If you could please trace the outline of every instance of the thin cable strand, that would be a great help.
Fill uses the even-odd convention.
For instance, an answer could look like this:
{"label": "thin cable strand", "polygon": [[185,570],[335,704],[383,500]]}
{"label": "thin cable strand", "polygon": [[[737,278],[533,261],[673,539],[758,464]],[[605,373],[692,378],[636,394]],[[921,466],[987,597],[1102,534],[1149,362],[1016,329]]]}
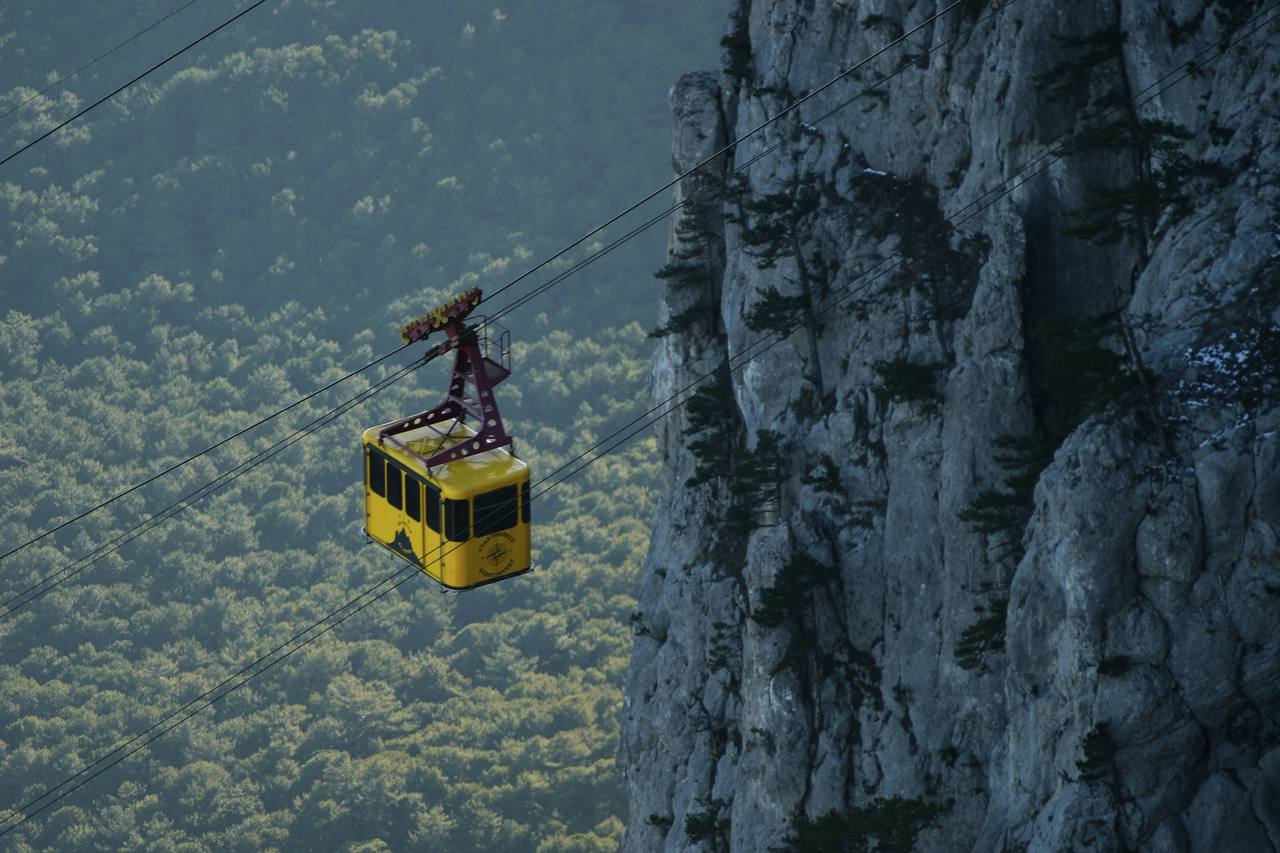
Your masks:
{"label": "thin cable strand", "polygon": [[[399,580],[391,586],[307,639],[259,669],[255,668],[377,589],[410,570],[417,571],[413,565],[406,565],[330,614],[298,633],[292,638],[225,679],[217,685],[168,715],[145,731],[119,744],[110,752],[26,804],[0,817],[0,822],[8,822],[21,813],[21,818],[0,831],[0,837],[8,833],[164,735],[181,725],[195,715],[315,640],[408,580],[413,574]],[[28,812],[31,807],[58,789],[64,788],[72,782],[76,783],[52,799]],[[78,778],[89,770],[105,762],[104,766],[82,779]],[[169,726],[164,725],[175,717],[180,717]],[[242,674],[244,679],[233,684]],[[232,685],[219,693],[226,685]]]}
{"label": "thin cable strand", "polygon": [[[796,102],[741,136],[715,154],[678,176],[633,205],[610,219],[553,255],[522,273],[486,297],[486,300],[510,288],[571,250],[676,184],[683,179],[730,150],[735,146],[773,123],[800,105],[854,72],[888,50],[935,21],[959,5],[964,0],[957,0],[939,12],[833,78],[818,89]],[[214,450],[301,403],[390,357],[405,348],[406,344],[381,356],[369,364],[314,392],[306,397],[255,423],[198,453],[179,462],[128,489],[64,522],[30,539],[0,555],[0,561],[51,535],[84,518],[102,508]],[[616,242],[605,250],[575,265],[573,272],[581,270],[600,257],[618,247],[621,243],[632,238],[671,213],[677,211],[698,196],[695,194],[672,207],[664,214],[651,220],[640,228],[635,230],[623,240]],[[979,20],[963,34],[972,33],[976,28],[1018,0],[1009,0]],[[536,293],[540,294],[566,279],[570,274],[561,273],[550,283],[540,286]],[[526,297],[513,307],[509,305],[503,308],[498,315],[487,319],[486,323],[495,322],[498,316],[503,315],[529,302]],[[841,109],[851,103],[867,91],[880,83],[877,83],[842,104]],[[881,82],[887,81],[909,66],[905,62],[902,67]],[[765,155],[762,153],[753,158],[747,165],[755,162]],[[943,42],[944,45],[956,39],[958,35]],[[239,14],[243,15],[255,7],[250,7]],[[828,117],[835,111],[833,110],[823,116]],[[768,151],[776,150],[777,144]],[[930,48],[929,53],[933,52],[935,48]]]}
{"label": "thin cable strand", "polygon": [[[949,5],[838,74],[813,91],[791,103],[781,111],[762,122],[686,171],[680,174],[613,217],[575,240],[545,260],[527,270],[486,296],[485,300],[499,295],[561,256],[581,245],[624,217],[675,186],[681,181],[732,150],[737,145],[753,136],[905,40],[928,27],[968,0],[955,0]],[[1011,0],[1003,8],[1017,1]]]}
{"label": "thin cable strand", "polygon": [[[684,404],[682,396],[723,369],[736,370],[764,353],[802,327],[803,323],[796,322],[759,337],[734,357],[723,359],[714,367],[608,436],[598,441],[565,463],[571,464],[604,445],[637,423],[641,425],[604,451],[603,455],[672,414]],[[954,222],[949,218],[918,235],[917,240],[938,233],[945,227],[957,227],[968,222],[1045,171],[1061,159],[1066,145],[1096,130],[1121,109],[1115,105],[1095,117],[1091,126],[1063,139],[961,208],[953,217],[981,205],[978,209]],[[1204,56],[1218,47],[1219,52],[1204,63],[1214,63],[1231,47],[1252,35],[1274,20],[1274,15],[1226,45],[1216,44],[1204,49],[1129,99],[1134,107],[1142,107],[1190,75]],[[814,310],[823,312],[869,288],[873,283],[905,262],[904,248],[896,251],[860,273],[831,295],[826,303]],[[1034,172],[1015,183],[1010,183],[1037,165]],[[854,284],[874,272],[873,276],[859,288]],[[891,266],[877,272],[877,267],[892,260]],[[1249,20],[1246,25],[1264,16],[1265,10]],[[662,411],[658,416],[649,420],[649,416]],[[1168,85],[1153,91],[1167,81]]]}
{"label": "thin cable strand", "polygon": [[339,378],[313,391],[296,401],[268,415],[196,453],[158,472],[104,501],[14,547],[0,555],[1,561],[63,529],[99,510],[202,457],[323,393],[379,364],[404,350],[407,344],[380,356],[370,363]]}
{"label": "thin cable strand", "polygon": [[6,608],[0,615],[1,623],[27,605],[80,574],[126,545],[180,514],[198,502],[215,493],[274,456],[333,422],[440,355],[437,347],[425,356],[351,398],[236,466],[102,545],[95,548],[19,593],[0,603],[0,607]]}
{"label": "thin cable strand", "polygon": [[269,0],[256,0],[251,5],[169,56],[106,95],[71,116],[54,127],[0,160],[1,167],[42,141],[52,136],[62,129],[152,73],[185,53],[263,4]]}
{"label": "thin cable strand", "polygon": [[[125,758],[152,742],[159,737],[190,719],[196,713],[213,703],[210,702],[201,708],[184,717],[178,722],[147,740],[146,743],[131,750],[125,755],[117,759],[107,766],[85,779],[80,781],[73,787],[28,813],[23,811],[55,791],[63,787],[81,775],[87,770],[95,766],[103,761],[109,756],[114,754],[125,747],[130,743],[135,742],[138,737],[143,737],[146,733],[138,735],[123,744],[93,764],[87,766],[72,777],[47,791],[45,793],[17,809],[13,809],[3,816],[0,820],[5,821],[9,821],[13,817],[21,813],[22,815],[21,819],[0,831],[0,837],[6,834],[10,831],[51,806],[83,785],[103,772],[121,761]],[[282,645],[277,647],[277,650],[284,648],[295,640],[326,621],[350,606],[355,602],[365,597],[373,591],[398,577],[404,572],[416,569],[414,565],[407,565],[386,578],[370,589],[353,599],[323,620],[321,620],[303,631],[296,634],[294,638]],[[1053,163],[1046,164],[1029,176],[1016,184],[1005,189],[993,199],[978,210],[971,214],[962,221],[967,221],[978,215],[990,207],[996,202],[1008,195],[1024,184],[1028,181],[1042,173],[1050,167]],[[254,666],[267,658],[267,656],[263,656],[253,663],[243,668],[235,674],[222,682],[219,686],[212,689],[177,711],[173,712],[162,721],[172,719],[174,715],[180,713],[210,694],[221,686],[227,684],[233,679],[241,674],[246,672]],[[303,641],[297,648],[293,649],[281,658],[287,657],[325,633],[335,627],[351,615],[361,610],[366,606],[386,594],[390,589],[382,593],[376,598],[363,604],[356,610],[351,613],[346,615],[320,633],[313,637]],[[1211,58],[1209,62],[1215,61],[1231,47],[1247,38],[1275,19],[1275,15],[1272,18],[1260,23],[1250,31],[1227,43],[1221,46],[1221,50],[1218,55]],[[539,493],[538,497],[544,496],[553,488],[583,470],[606,454],[602,454],[593,458],[565,477],[552,484]],[[262,669],[249,675],[240,682],[231,687],[211,701],[215,701],[244,685],[279,661],[275,661]],[[1190,75],[1190,70],[1170,83],[1168,88],[1176,84]],[[627,438],[638,434],[652,424],[647,424],[640,429],[632,431]],[[1162,93],[1165,89],[1161,89],[1145,101],[1137,105],[1145,104],[1158,95]],[[1195,58],[1183,64],[1180,68],[1186,68],[1195,64]],[[1060,152],[1064,143],[1060,143],[1052,149],[1055,152]],[[1251,22],[1263,16],[1266,12],[1262,12],[1250,19]],[[396,588],[408,579],[406,578],[397,582],[391,589]],[[785,333],[788,335],[798,327],[798,323]],[[655,423],[670,413],[669,411],[653,421]],[[151,733],[161,723],[159,723],[146,731]],[[993,190],[988,190],[982,197],[990,196]],[[615,444],[608,452],[612,452],[619,444]],[[1045,158],[1042,156],[1033,161],[1033,163]],[[1053,161],[1055,162],[1061,158],[1055,155]],[[778,341],[773,341],[769,346],[775,345]],[[1166,75],[1162,79],[1166,79],[1171,75]],[[562,470],[568,464],[560,466]],[[540,482],[544,482],[549,478],[544,478]],[[1197,57],[1201,56],[1204,52],[1202,51]],[[450,552],[461,546],[456,546]],[[1021,171],[1025,171],[1027,167],[1024,167]],[[531,495],[531,503],[534,496]],[[1277,8],[1274,5],[1271,9]],[[1007,180],[1001,183],[1007,183]],[[847,295],[841,298],[847,298]],[[779,341],[784,338],[778,338]]]}
{"label": "thin cable strand", "polygon": [[68,80],[75,77],[95,64],[180,13],[201,0],[189,0],[127,38],[66,75],[59,77],[44,88],[0,114],[0,119],[5,118],[53,89]]}
{"label": "thin cable strand", "polygon": [[[668,217],[722,186],[734,175],[746,172],[754,164],[775,152],[798,135],[797,128],[724,174],[711,180],[594,254],[580,260],[523,296],[516,299],[496,311],[487,321],[494,322],[531,301]],[[915,59],[908,59],[900,64],[895,70],[863,88],[835,108],[829,110],[812,123],[800,122],[800,126],[822,122],[854,103],[859,99],[886,84],[917,64]],[[971,26],[932,46],[925,52],[930,55],[971,34],[1017,0],[1010,0],[1002,6],[998,6]],[[709,161],[704,161],[683,174],[677,181],[692,174]],[[748,138],[746,133],[738,142]]]}

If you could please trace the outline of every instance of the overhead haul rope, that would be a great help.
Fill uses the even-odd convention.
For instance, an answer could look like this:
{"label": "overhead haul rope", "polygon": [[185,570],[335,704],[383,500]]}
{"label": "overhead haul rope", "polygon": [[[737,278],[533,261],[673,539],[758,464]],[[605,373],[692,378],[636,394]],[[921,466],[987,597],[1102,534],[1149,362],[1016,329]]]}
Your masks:
{"label": "overhead haul rope", "polygon": [[[675,203],[592,255],[577,262],[525,295],[504,306],[485,320],[491,323],[522,306],[686,206],[726,184],[733,175],[744,173],[757,162],[774,153],[794,138],[804,126],[812,127],[822,123],[863,97],[891,81],[917,63],[918,58],[909,58],[894,70],[823,113],[810,122],[802,122],[799,129],[783,136],[742,163],[737,163],[725,174],[709,180]],[[676,177],[662,189],[667,189],[706,166],[799,105],[857,69],[856,65],[838,76]],[[931,46],[923,55],[929,56],[971,34],[1018,0],[1008,0],[976,20],[973,25]],[[523,278],[528,272],[485,297],[489,299]],[[631,210],[654,197],[655,193],[636,205]],[[935,18],[951,10],[950,6],[937,14]],[[858,65],[869,61],[873,56]]]}
{"label": "overhead haul rope", "polygon": [[[0,823],[8,823],[0,832],[1,837],[44,811],[108,770],[251,681],[420,573],[418,565],[406,564],[333,611],[297,632],[287,640],[236,671],[185,704],[170,712],[143,731],[117,743],[112,749],[59,783],[23,804],[0,815]],[[596,457],[529,499],[531,503],[600,458]],[[473,527],[506,511],[503,507],[494,507],[477,514]],[[562,465],[532,486],[537,487],[570,466],[576,459]],[[441,560],[466,544],[458,543],[439,555]]]}
{"label": "overhead haul rope", "polygon": [[350,372],[284,407],[279,409],[189,457],[166,468],[74,517],[67,520],[12,548],[0,556],[2,560],[32,545],[149,484],[244,435],[258,427],[348,380],[364,372],[407,348],[406,344],[379,357],[368,364]]}
{"label": "overhead haul rope", "polygon": [[[1092,125],[1065,138],[1066,134],[1060,135],[1058,142],[967,204],[950,217],[917,236],[916,242],[938,234],[945,228],[964,225],[1060,161],[1069,145],[1106,126],[1122,108],[1130,104],[1136,109],[1144,106],[1183,80],[1216,61],[1232,47],[1247,39],[1280,16],[1276,15],[1260,20],[1280,8],[1279,3],[1252,16],[1241,26],[1241,30],[1257,21],[1255,26],[1229,42],[1220,42],[1199,52],[1123,103],[1111,107],[1094,117]],[[760,337],[731,358],[725,357],[712,368],[631,421],[570,459],[565,465],[570,465],[604,446],[600,455],[605,455],[672,414],[689,400],[682,396],[723,370],[736,370],[783,341],[804,325],[798,321]],[[904,248],[894,252],[857,275],[815,309],[815,313],[825,313],[838,304],[860,293],[905,262]],[[556,483],[574,476],[598,457],[593,458]],[[877,272],[877,268],[892,259],[892,265]],[[953,217],[971,210],[968,214],[953,222]],[[1216,49],[1217,53],[1202,61],[1202,57]],[[870,275],[870,279],[855,287],[856,282]]]}
{"label": "overhead haul rope", "polygon": [[51,129],[40,135],[0,160],[1,167],[42,141],[52,136],[62,129],[117,95],[157,70],[222,30],[269,0],[256,0],[235,15],[133,78],[129,81],[74,114]]}
{"label": "overhead haul rope", "polygon": [[196,503],[222,489],[254,468],[332,422],[439,356],[439,347],[435,347],[423,356],[323,414],[279,441],[227,471],[102,545],[98,546],[17,594],[0,603],[0,622],[5,621],[28,604],[45,595],[151,530],[170,520]]}
{"label": "overhead haul rope", "polygon": [[[237,671],[214,687],[167,715],[148,729],[120,743],[109,752],[25,804],[9,811],[0,817],[0,823],[9,823],[0,832],[1,837],[50,807],[104,772],[184,723],[196,714],[247,683],[358,612],[406,582],[418,568],[410,563],[406,565],[266,654]],[[1042,173],[1064,156],[1064,147],[1071,141],[1090,132],[1086,129],[1062,141],[963,208],[961,212],[973,207],[1034,165],[1047,159],[1050,161],[1023,180],[1005,189],[970,215],[956,224],[961,224],[978,215],[1031,179]],[[1142,106],[1193,73],[1199,58],[1213,48],[1208,48],[1145,89],[1131,100],[1135,106]],[[600,454],[591,458],[572,472],[541,491],[537,497],[543,496],[553,488],[583,470],[630,438],[662,419],[683,404],[679,403],[614,444]],[[1205,61],[1205,65],[1214,62],[1232,47],[1248,38],[1277,17],[1272,16],[1230,42],[1221,43],[1219,53]],[[624,431],[625,427],[560,467],[557,472]],[[1143,100],[1137,100],[1179,71],[1184,73]],[[1243,26],[1253,23],[1280,6],[1276,4],[1247,20]],[[663,405],[712,374],[707,374],[650,411],[655,412]],[[783,336],[767,344],[761,353],[788,336],[801,324],[795,324]],[[939,230],[941,224],[924,233],[929,234]],[[773,333],[760,339],[757,344],[777,334]],[[1117,108],[1113,107],[1101,114],[1106,116]],[[900,251],[889,257],[899,256],[901,262]],[[849,298],[851,292],[840,299]]]}
{"label": "overhead haul rope", "polygon": [[[486,300],[514,286],[661,194],[788,113],[949,12],[966,0],[957,0],[819,87],[656,190],[486,296]],[[385,354],[297,401],[247,426],[238,432],[172,465],[141,482],[0,554],[2,560],[55,533],[222,446],[304,402],[362,372],[403,350],[403,346]],[[530,296],[503,307],[498,314],[477,325],[481,327],[527,303],[532,295],[539,295],[597,260],[710,189],[704,188],[599,252],[581,261],[542,285]],[[915,63],[910,61],[822,116],[823,120],[875,88],[894,78]],[[978,20],[969,28],[929,49],[929,54],[973,31],[1017,0],[1010,0]],[[741,167],[745,168],[762,157],[763,152]],[[777,144],[765,152],[776,151]]]}
{"label": "overhead haul rope", "polygon": [[[969,0],[955,0],[950,4],[848,68],[745,133],[606,221],[565,246],[552,256],[530,268],[502,286],[485,296],[485,301],[507,290],[568,252],[580,246],[590,239],[655,198],[674,187],[681,181],[733,150],[735,146],[758,133],[913,35],[923,30]],[[1017,0],[1011,0],[979,20],[979,24],[989,19],[1000,10]]]}
{"label": "overhead haul rope", "polygon": [[108,49],[64,76],[59,77],[34,94],[0,114],[0,120],[21,109],[31,102],[47,93],[64,82],[76,76],[95,64],[183,11],[200,0],[187,0],[187,2],[171,11],[135,33],[123,41]]}
{"label": "overhead haul rope", "polygon": [[[400,576],[410,570],[417,571],[416,567],[407,565],[348,602],[234,673],[182,706],[172,711],[144,731],[120,742],[108,752],[38,796],[0,816],[0,823],[8,823],[0,832],[3,836],[47,809],[119,763],[147,746],[288,657],[404,583],[413,575]],[[371,594],[393,581],[392,585],[370,598]]]}

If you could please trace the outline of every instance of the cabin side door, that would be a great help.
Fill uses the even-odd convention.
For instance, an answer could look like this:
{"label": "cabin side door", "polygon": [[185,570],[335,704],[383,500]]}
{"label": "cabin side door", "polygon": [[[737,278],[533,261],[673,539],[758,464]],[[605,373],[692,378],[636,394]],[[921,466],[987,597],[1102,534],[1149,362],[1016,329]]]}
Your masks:
{"label": "cabin side door", "polygon": [[429,557],[424,529],[424,483],[412,472],[387,455],[372,447],[366,447],[367,464],[366,533],[413,564],[426,568]]}
{"label": "cabin side door", "polygon": [[445,545],[443,534],[442,517],[442,501],[440,489],[429,480],[424,482],[424,502],[423,507],[424,555],[423,564],[428,573],[439,582],[443,582]]}
{"label": "cabin side door", "polygon": [[402,497],[398,474],[399,470],[383,452],[367,444],[365,448],[366,466],[366,534],[387,546],[392,546],[403,520]]}

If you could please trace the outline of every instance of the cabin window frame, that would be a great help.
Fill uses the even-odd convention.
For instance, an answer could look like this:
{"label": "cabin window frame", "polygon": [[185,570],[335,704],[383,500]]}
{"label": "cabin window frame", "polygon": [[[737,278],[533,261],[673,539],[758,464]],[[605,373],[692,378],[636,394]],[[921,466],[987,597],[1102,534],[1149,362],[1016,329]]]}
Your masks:
{"label": "cabin window frame", "polygon": [[438,534],[442,533],[442,500],[441,490],[431,482],[424,482],[425,490],[425,497],[423,519],[429,529]]}
{"label": "cabin window frame", "polygon": [[[404,510],[406,515],[415,522],[421,523],[423,515],[423,504],[422,491],[423,481],[406,470],[404,476]],[[412,494],[413,499],[409,500]]]}
{"label": "cabin window frame", "polygon": [[[395,509],[403,511],[404,473],[401,468],[388,460],[387,469],[387,478],[386,501]],[[395,479],[395,490],[391,487],[393,475]]]}
{"label": "cabin window frame", "polygon": [[[371,492],[381,497],[386,498],[386,457],[371,447],[366,447],[366,482]],[[379,466],[380,476],[377,483],[374,476],[375,463]]]}
{"label": "cabin window frame", "polygon": [[521,521],[525,524],[531,523],[531,513],[530,482],[526,479],[521,485],[520,489],[521,511],[520,509]]}
{"label": "cabin window frame", "polygon": [[[473,499],[474,509],[473,531],[475,536],[480,537],[512,529],[519,523],[520,513],[520,495],[518,485],[512,484],[475,495]],[[482,524],[482,515],[485,520]]]}
{"label": "cabin window frame", "polygon": [[[454,542],[467,542],[471,537],[471,501],[467,499],[458,499],[444,498],[444,523],[445,535],[448,540]],[[464,518],[460,528],[458,517],[460,511]]]}

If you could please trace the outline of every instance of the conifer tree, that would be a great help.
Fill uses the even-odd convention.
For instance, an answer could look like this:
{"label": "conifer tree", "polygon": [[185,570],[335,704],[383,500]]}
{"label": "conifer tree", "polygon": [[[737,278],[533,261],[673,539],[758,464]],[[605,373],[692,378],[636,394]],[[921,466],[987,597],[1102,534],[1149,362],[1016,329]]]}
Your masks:
{"label": "conifer tree", "polygon": [[691,440],[687,446],[697,461],[694,473],[686,480],[686,486],[694,488],[725,476],[732,470],[735,450],[739,443],[738,423],[727,362],[722,362],[711,379],[699,386],[686,405],[688,424],[681,433]]}
{"label": "conifer tree", "polygon": [[730,481],[729,500],[725,522],[729,530],[740,535],[748,534],[757,527],[763,514],[777,509],[784,468],[782,452],[782,435],[776,431],[762,430],[757,434],[756,448],[744,449],[735,455],[733,475]]}
{"label": "conifer tree", "polygon": [[705,322],[710,330],[718,328],[717,299],[715,288],[715,235],[708,223],[707,202],[685,207],[675,227],[675,244],[669,262],[655,273],[655,277],[667,283],[669,300],[682,301],[692,296],[692,302],[686,307],[674,312],[666,324],[652,331],[650,336],[660,338],[671,334],[688,332],[699,322]]}
{"label": "conifer tree", "polygon": [[1124,66],[1124,48],[1128,35],[1112,26],[1082,37],[1061,37],[1056,40],[1067,56],[1036,79],[1053,99],[1078,99],[1084,91],[1089,110],[1119,110],[1120,117],[1099,127],[1088,128],[1063,146],[1064,154],[1076,156],[1111,153],[1124,156],[1133,165],[1133,178],[1119,186],[1089,185],[1083,204],[1068,213],[1070,234],[1105,246],[1129,239],[1145,261],[1162,216],[1169,225],[1193,211],[1193,195],[1207,185],[1219,184],[1228,176],[1220,165],[1189,156],[1184,149],[1193,136],[1184,128],[1167,121],[1142,118],[1137,112]]}
{"label": "conifer tree", "polygon": [[827,288],[825,264],[817,253],[806,252],[801,243],[801,235],[811,233],[820,206],[821,192],[817,176],[808,170],[791,175],[780,190],[757,197],[743,195],[740,214],[729,216],[729,221],[740,225],[742,242],[761,270],[773,270],[781,259],[789,259],[795,264],[796,278],[789,282],[799,288],[799,293],[784,295],[776,285],[766,289],[763,299],[748,309],[747,326],[754,331],[770,331],[787,334],[798,324],[804,326],[808,347],[808,364],[806,375],[820,398],[825,394],[818,348],[819,320],[816,311],[817,302],[824,296]]}

